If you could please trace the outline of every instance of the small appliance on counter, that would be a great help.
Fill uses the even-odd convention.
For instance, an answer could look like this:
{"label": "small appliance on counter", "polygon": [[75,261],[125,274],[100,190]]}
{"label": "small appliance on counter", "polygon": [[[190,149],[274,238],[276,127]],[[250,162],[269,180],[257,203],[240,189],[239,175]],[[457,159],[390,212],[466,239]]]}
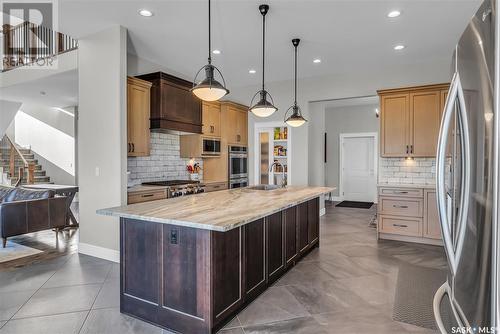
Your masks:
{"label": "small appliance on counter", "polygon": [[248,187],[248,158],[247,147],[239,146],[229,146],[229,167],[228,169],[229,173],[228,177],[229,181],[229,189],[235,188]]}
{"label": "small appliance on counter", "polygon": [[186,180],[166,180],[164,181],[143,182],[142,185],[155,186],[159,186],[168,187],[167,192],[167,198],[171,198],[189,195],[201,193],[205,192],[205,185],[198,181]]}

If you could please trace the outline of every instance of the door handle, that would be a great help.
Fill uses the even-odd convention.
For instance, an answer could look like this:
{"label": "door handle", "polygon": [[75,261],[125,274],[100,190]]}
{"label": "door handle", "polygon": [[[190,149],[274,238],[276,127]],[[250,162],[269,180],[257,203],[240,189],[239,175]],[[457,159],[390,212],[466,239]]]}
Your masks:
{"label": "door handle", "polygon": [[[436,157],[436,186],[437,208],[445,249],[452,273],[455,275],[462,252],[465,234],[469,202],[470,174],[470,162],[469,131],[465,100],[459,74],[457,71],[453,77],[449,90],[442,118],[438,141]],[[455,105],[454,100],[458,98],[460,117],[458,117],[461,135],[463,154],[462,185],[460,196],[459,211],[457,215],[456,227],[457,237],[452,234],[451,226],[446,208],[446,196],[445,177],[447,136],[449,131]],[[454,246],[454,240],[456,240],[456,244]]]}

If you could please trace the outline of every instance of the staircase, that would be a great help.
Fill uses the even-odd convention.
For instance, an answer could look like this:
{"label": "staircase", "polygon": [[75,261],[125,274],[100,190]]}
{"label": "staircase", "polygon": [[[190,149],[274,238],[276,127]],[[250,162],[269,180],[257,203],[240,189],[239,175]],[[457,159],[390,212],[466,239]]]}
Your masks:
{"label": "staircase", "polygon": [[46,175],[46,171],[42,169],[42,167],[35,158],[33,152],[29,149],[19,147],[17,144],[13,144],[16,145],[15,154],[13,155],[14,169],[14,174],[12,175],[10,171],[11,167],[11,146],[7,145],[0,145],[0,167],[3,167],[2,183],[5,184],[14,186],[18,182],[19,176],[19,170],[23,167],[24,174],[22,178],[21,184],[27,184],[29,179],[28,172],[29,174],[29,170],[26,166],[26,162],[33,167],[33,183],[50,183],[50,177]]}

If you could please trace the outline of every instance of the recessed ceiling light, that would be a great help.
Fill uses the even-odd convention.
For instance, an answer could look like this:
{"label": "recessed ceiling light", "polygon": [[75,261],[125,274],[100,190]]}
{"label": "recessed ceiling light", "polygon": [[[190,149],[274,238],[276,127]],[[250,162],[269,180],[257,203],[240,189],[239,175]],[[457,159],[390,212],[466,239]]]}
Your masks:
{"label": "recessed ceiling light", "polygon": [[251,74],[255,74],[256,72],[256,70],[254,69],[250,69],[249,72]]}
{"label": "recessed ceiling light", "polygon": [[397,10],[394,10],[390,12],[387,15],[387,17],[391,18],[395,18],[401,15],[401,12]]}
{"label": "recessed ceiling light", "polygon": [[215,54],[218,55],[219,53],[220,55],[221,51],[216,49],[212,51],[214,55]]}
{"label": "recessed ceiling light", "polygon": [[141,9],[140,11],[139,9],[139,14],[144,17],[149,17],[153,16],[153,12],[152,12],[149,10],[145,9]]}
{"label": "recessed ceiling light", "polygon": [[317,63],[321,63],[321,59],[317,58],[318,59],[314,59],[313,62],[314,63],[319,64]]}
{"label": "recessed ceiling light", "polygon": [[406,46],[404,45],[396,45],[395,47],[394,45],[394,50],[399,51],[403,50],[403,48],[404,50]]}

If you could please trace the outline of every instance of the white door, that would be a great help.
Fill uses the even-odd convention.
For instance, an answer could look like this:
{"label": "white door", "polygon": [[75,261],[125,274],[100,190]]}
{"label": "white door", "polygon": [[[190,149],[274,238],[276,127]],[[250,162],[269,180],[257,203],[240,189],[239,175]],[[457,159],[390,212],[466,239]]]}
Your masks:
{"label": "white door", "polygon": [[376,202],[376,174],[375,170],[376,152],[376,144],[374,136],[364,136],[357,137],[345,136],[341,138],[341,186],[343,200],[372,202]]}

